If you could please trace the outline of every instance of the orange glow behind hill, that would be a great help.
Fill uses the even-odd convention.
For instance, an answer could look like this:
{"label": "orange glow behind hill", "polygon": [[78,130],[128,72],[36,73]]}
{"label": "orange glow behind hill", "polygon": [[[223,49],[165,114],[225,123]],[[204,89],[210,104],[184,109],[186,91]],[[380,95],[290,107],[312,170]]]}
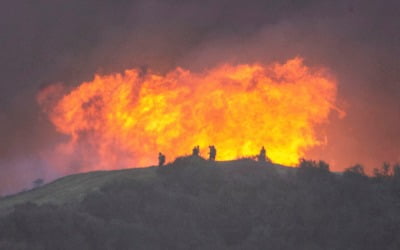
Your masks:
{"label": "orange glow behind hill", "polygon": [[273,162],[289,165],[297,164],[299,158],[303,157],[306,150],[323,143],[318,139],[324,136],[316,133],[315,126],[328,120],[328,115],[335,106],[337,88],[336,83],[323,69],[311,69],[303,64],[302,58],[295,58],[283,64],[263,65],[259,64],[223,65],[202,73],[195,73],[179,68],[164,75],[141,71],[137,69],[126,70],[123,74],[96,75],[92,81],[83,83],[67,93],[60,85],[52,85],[41,91],[36,98],[58,131],[70,137],[69,141],[58,146],[56,150],[58,155],[66,159],[70,156],[78,157],[84,170],[120,168],[155,164],[157,160],[157,152],[163,152],[170,161],[178,156],[190,153],[193,146],[200,145],[202,155],[207,156],[207,145],[214,144],[217,149],[217,160],[228,160],[257,154],[263,144],[267,149],[267,153]]}

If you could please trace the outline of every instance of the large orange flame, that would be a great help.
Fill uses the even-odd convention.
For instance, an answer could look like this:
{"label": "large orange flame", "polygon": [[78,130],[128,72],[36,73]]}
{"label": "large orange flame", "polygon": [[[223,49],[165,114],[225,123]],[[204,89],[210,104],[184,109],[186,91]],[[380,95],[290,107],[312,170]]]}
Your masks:
{"label": "large orange flame", "polygon": [[295,58],[283,64],[275,64],[267,66],[261,64],[223,65],[202,73],[195,73],[179,68],[163,76],[154,73],[136,69],[127,70],[122,74],[96,75],[92,81],[83,83],[65,95],[57,97],[61,85],[53,85],[41,91],[38,96],[38,100],[59,132],[70,136],[70,141],[58,147],[58,153],[66,156],[79,154],[79,160],[86,170],[119,168],[150,165],[157,161],[157,152],[164,152],[171,161],[177,156],[190,153],[193,146],[200,145],[201,153],[206,157],[208,145],[213,144],[217,147],[217,160],[228,160],[257,154],[263,144],[267,149],[267,153],[273,162],[289,165],[297,163],[299,158],[304,156],[306,150],[322,143],[318,138],[315,129],[316,125],[326,121],[330,112],[334,107],[336,96],[336,82],[322,69],[312,69],[304,65],[302,58]]}

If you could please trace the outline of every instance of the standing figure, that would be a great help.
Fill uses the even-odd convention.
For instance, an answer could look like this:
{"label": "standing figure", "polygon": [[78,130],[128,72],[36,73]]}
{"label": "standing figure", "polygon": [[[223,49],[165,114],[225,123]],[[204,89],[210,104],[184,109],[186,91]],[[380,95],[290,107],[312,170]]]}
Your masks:
{"label": "standing figure", "polygon": [[266,160],[266,151],[263,145],[258,156],[257,157],[259,162],[265,162]]}
{"label": "standing figure", "polygon": [[164,165],[165,161],[166,160],[165,155],[160,152],[159,153],[158,157],[159,163],[159,165],[157,166],[162,167]]}
{"label": "standing figure", "polygon": [[199,150],[200,152],[199,147],[198,145],[194,147],[192,151],[192,155],[195,156],[199,156]]}
{"label": "standing figure", "polygon": [[216,155],[216,149],[214,145],[210,145],[212,146],[209,146],[209,160],[211,161],[215,161]]}

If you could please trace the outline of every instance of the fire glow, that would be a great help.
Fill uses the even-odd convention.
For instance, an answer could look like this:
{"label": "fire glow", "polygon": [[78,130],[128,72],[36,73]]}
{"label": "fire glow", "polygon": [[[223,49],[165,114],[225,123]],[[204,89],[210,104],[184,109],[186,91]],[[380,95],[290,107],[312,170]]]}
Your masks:
{"label": "fire glow", "polygon": [[323,135],[317,134],[315,126],[328,121],[329,112],[335,109],[337,87],[336,83],[324,69],[304,66],[302,58],[294,58],[283,64],[261,65],[263,64],[222,65],[201,73],[195,73],[179,68],[163,75],[143,71],[136,69],[126,70],[123,74],[96,75],[92,81],[83,83],[66,93],[61,85],[51,85],[41,91],[36,98],[58,132],[69,136],[69,140],[56,148],[57,154],[66,157],[79,155],[80,164],[84,170],[122,168],[156,164],[158,151],[166,154],[168,160],[190,153],[193,146],[200,145],[202,155],[206,157],[208,145],[214,144],[217,149],[217,160],[228,160],[257,154],[263,144],[267,149],[267,154],[273,162],[288,165],[296,164],[308,149],[323,144]]}

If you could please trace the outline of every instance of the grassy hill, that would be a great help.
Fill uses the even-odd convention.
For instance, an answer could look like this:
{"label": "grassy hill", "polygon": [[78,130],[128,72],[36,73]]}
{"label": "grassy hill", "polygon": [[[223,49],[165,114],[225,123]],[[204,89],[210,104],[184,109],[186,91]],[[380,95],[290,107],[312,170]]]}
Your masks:
{"label": "grassy hill", "polygon": [[150,167],[141,169],[141,168],[107,171],[97,171],[93,172],[76,174],[64,177],[61,178],[43,186],[0,199],[0,212],[8,211],[14,206],[26,202],[32,202],[38,204],[43,204],[48,203],[60,205],[67,203],[72,203],[81,201],[88,193],[96,191],[105,185],[109,183],[132,179],[132,180],[144,178],[148,178],[150,179],[155,177],[155,167]]}
{"label": "grassy hill", "polygon": [[[0,213],[9,212],[15,205],[27,202],[32,202],[38,204],[44,204],[48,203],[53,204],[60,205],[68,203],[80,202],[87,194],[98,190],[111,183],[125,182],[130,180],[134,181],[145,180],[151,181],[157,178],[157,167],[152,166],[147,168],[136,168],[119,170],[101,171],[97,171],[66,176],[40,187],[1,199],[0,200]],[[261,164],[251,160],[243,159],[244,160],[225,161],[213,163],[213,166],[222,169],[228,174],[235,171],[243,165],[252,166],[261,166],[273,168],[283,175],[294,169],[283,166],[266,162]],[[206,167],[210,163],[199,158],[194,158],[188,157],[188,164],[196,163],[201,167]],[[173,163],[165,167],[174,167]]]}
{"label": "grassy hill", "polygon": [[166,167],[96,172],[67,176],[42,187],[0,200],[0,209],[4,212],[0,217],[0,249],[308,249],[400,249],[400,240],[397,236],[400,232],[400,172],[384,172],[374,177],[366,177],[359,167],[352,168],[340,175],[331,173],[328,165],[322,162],[303,161],[299,168],[289,168],[268,163],[261,163],[246,159],[227,162],[210,162],[197,157],[180,157]]}

